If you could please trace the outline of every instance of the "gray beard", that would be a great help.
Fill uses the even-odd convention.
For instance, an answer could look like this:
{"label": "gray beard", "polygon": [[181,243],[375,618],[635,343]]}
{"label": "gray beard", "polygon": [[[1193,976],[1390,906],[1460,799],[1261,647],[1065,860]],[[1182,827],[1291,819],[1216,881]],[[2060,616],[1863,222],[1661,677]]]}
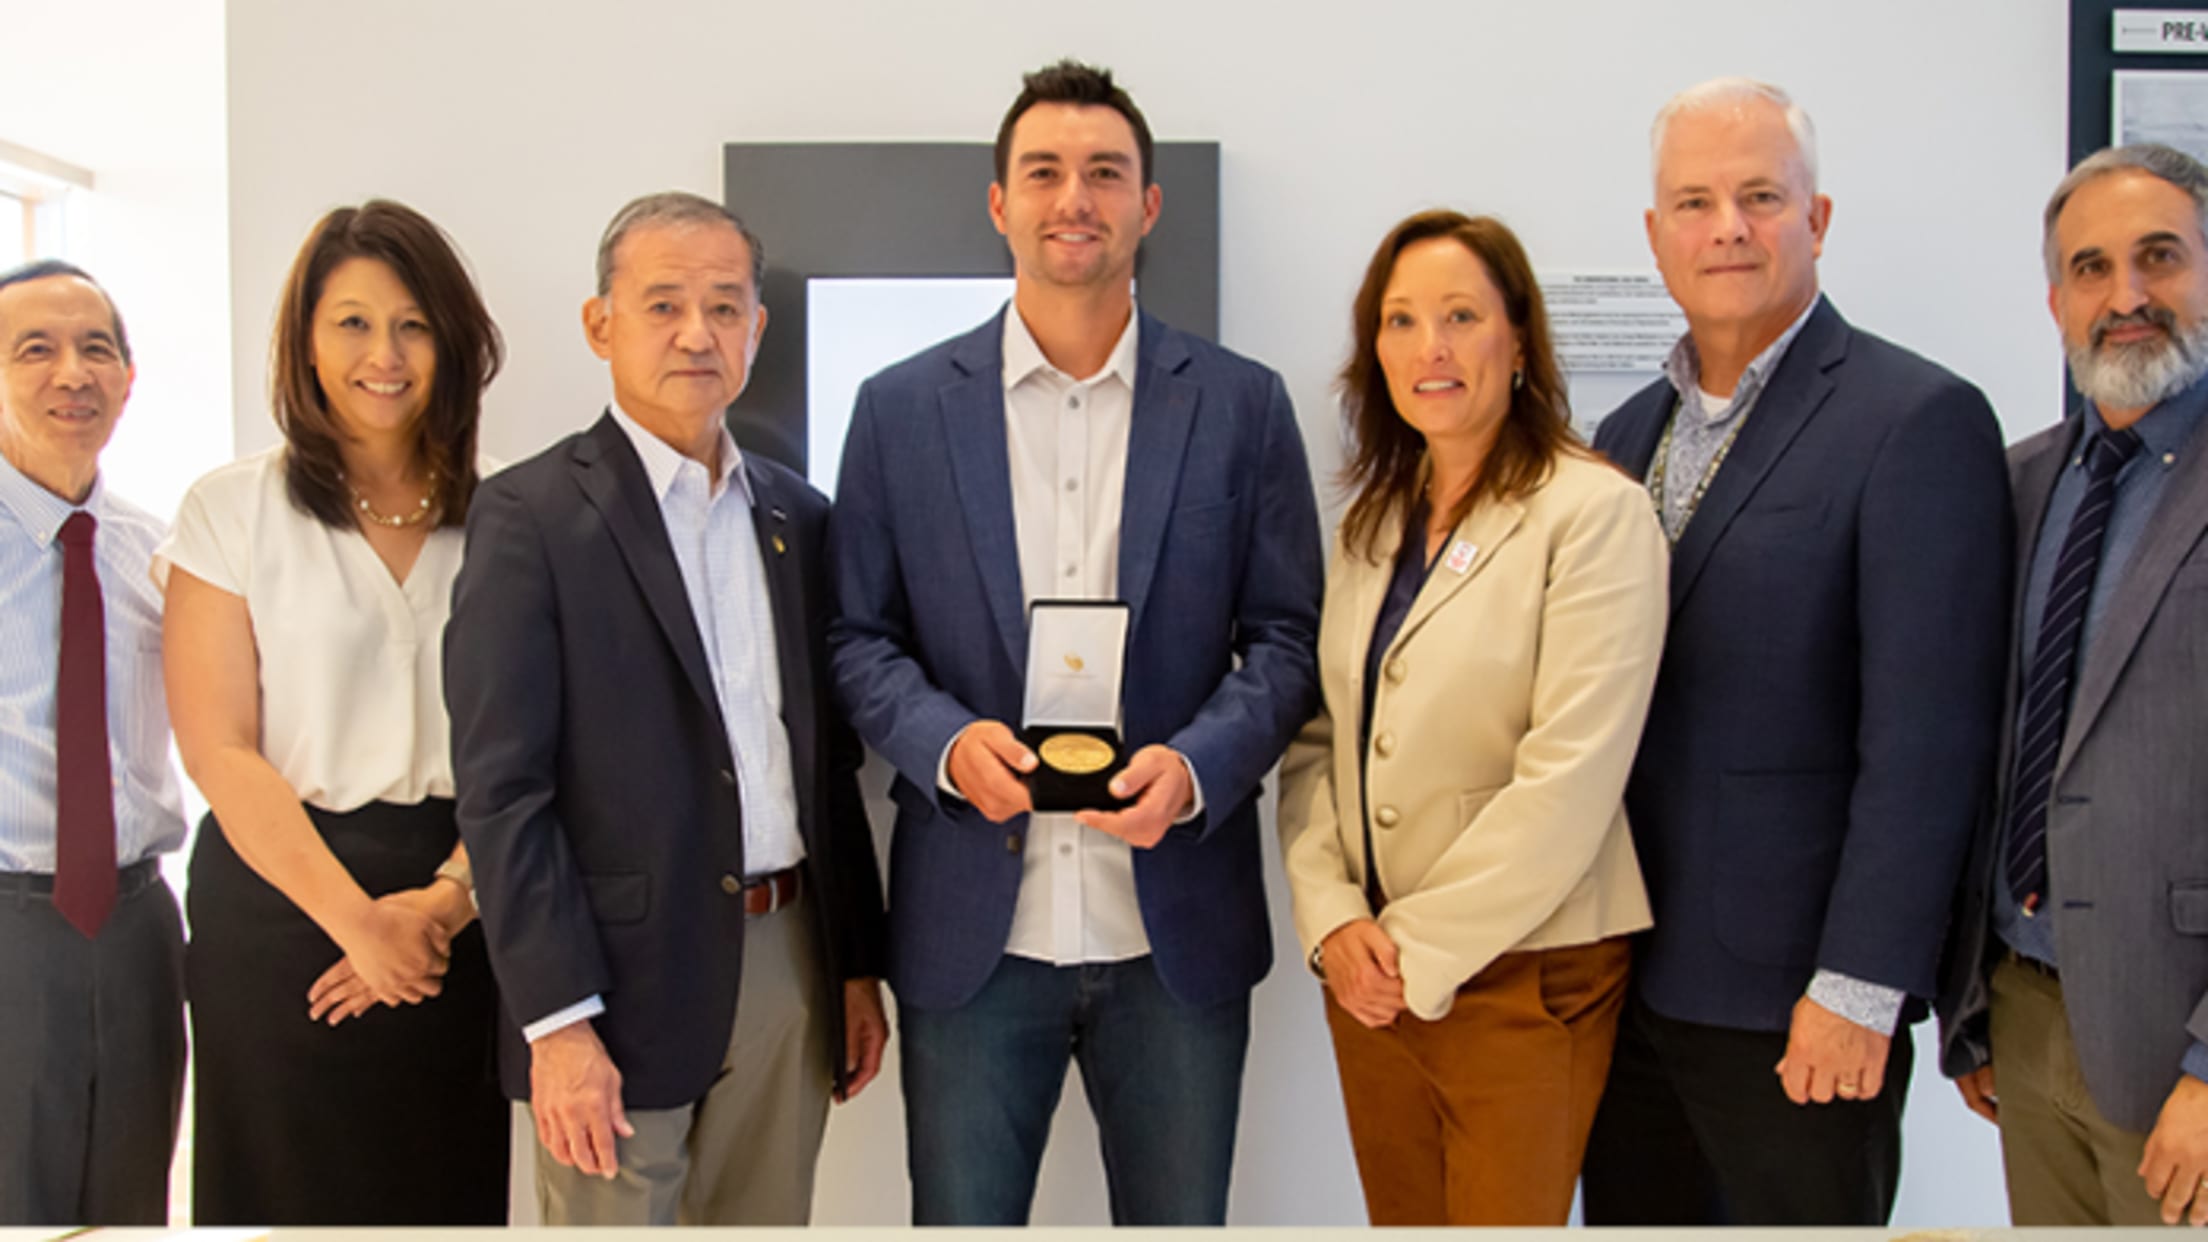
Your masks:
{"label": "gray beard", "polygon": [[[2188,389],[2208,372],[2208,316],[2181,330],[2173,314],[2159,308],[2148,308],[2138,316],[2106,317],[2095,324],[2088,344],[2065,346],[2073,380],[2080,392],[2102,409],[2128,410],[2149,408]],[[2117,319],[2151,318],[2170,334],[2164,339],[2125,346],[2105,346],[2099,341]]]}

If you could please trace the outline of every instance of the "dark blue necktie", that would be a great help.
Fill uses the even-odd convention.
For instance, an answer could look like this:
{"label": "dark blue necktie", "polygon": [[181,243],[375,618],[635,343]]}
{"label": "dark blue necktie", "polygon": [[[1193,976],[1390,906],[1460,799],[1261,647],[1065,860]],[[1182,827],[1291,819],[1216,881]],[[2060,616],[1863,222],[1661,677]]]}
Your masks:
{"label": "dark blue necktie", "polygon": [[2052,576],[2026,684],[2014,764],[2008,831],[2007,878],[2012,893],[2028,912],[2036,907],[2047,886],[2046,834],[2055,768],[2062,748],[2084,621],[2097,574],[2115,494],[2115,481],[2122,467],[2142,447],[2138,435],[2129,428],[2106,431],[2090,440],[2083,451],[2087,485],[2069,523]]}

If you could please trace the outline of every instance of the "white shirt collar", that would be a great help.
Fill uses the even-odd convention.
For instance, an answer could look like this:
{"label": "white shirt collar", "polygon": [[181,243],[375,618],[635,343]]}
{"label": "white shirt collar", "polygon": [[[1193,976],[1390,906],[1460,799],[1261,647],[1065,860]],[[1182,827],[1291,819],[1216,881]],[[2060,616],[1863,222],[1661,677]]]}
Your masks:
{"label": "white shirt collar", "polygon": [[104,488],[104,476],[97,475],[83,504],[75,505],[55,494],[25,474],[4,456],[0,454],[0,506],[9,512],[41,548],[50,546],[63,522],[78,509],[87,511],[104,524],[110,515]]}
{"label": "white shirt collar", "polygon": [[1140,315],[1138,309],[1131,306],[1128,320],[1105,365],[1096,375],[1078,378],[1066,376],[1048,361],[1019,313],[1016,303],[1008,302],[1005,310],[1002,351],[1004,389],[1009,392],[1037,372],[1060,376],[1074,383],[1090,384],[1114,375],[1132,391],[1134,387]]}
{"label": "white shirt collar", "polygon": [[[624,431],[641,460],[657,502],[663,504],[684,466],[691,466],[703,472],[704,467],[676,450],[630,417],[614,399],[608,406],[618,426]],[[732,479],[748,508],[755,503],[742,457],[724,420],[719,424],[720,456],[723,466],[720,482],[709,490],[709,500],[717,500]]]}

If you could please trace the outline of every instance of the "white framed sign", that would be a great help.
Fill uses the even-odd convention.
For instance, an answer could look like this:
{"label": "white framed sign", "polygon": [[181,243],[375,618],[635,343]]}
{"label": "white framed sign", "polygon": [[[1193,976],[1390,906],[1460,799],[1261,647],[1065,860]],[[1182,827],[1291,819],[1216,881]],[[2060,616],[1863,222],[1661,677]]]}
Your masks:
{"label": "white framed sign", "polygon": [[2117,9],[2113,14],[2112,50],[2121,53],[2208,53],[2208,10]]}

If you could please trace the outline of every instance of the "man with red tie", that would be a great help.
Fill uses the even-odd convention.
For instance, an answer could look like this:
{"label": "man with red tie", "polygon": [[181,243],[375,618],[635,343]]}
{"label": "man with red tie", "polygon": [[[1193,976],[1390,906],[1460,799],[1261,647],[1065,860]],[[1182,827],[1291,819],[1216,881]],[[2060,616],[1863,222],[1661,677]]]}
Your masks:
{"label": "man with red tie", "polygon": [[134,375],[121,317],[103,290],[78,268],[47,259],[0,274],[0,717],[0,1225],[163,1225],[185,1058],[181,919],[159,871],[159,854],[178,848],[186,831],[172,763],[160,655],[161,601],[147,574],[161,523],[106,490],[97,463],[128,398]]}

